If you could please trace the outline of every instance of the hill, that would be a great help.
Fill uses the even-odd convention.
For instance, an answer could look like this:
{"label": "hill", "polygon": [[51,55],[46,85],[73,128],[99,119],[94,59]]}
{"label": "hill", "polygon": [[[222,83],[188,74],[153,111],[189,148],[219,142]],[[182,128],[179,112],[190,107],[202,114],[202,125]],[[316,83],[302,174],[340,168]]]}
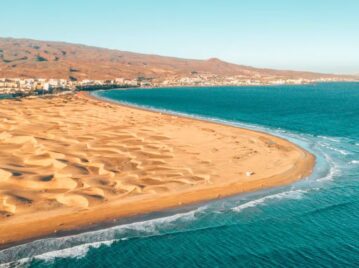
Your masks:
{"label": "hill", "polygon": [[215,58],[204,60],[183,59],[177,58],[143,54],[100,48],[77,44],[58,42],[41,41],[25,39],[0,38],[0,77],[41,78],[62,78],[67,79],[71,77],[79,80],[86,79],[111,79],[119,77],[129,78],[133,78],[141,76],[154,78],[160,80],[176,76],[187,76],[195,73],[202,74],[202,73],[226,76],[240,75],[244,77],[253,78],[271,77],[280,78],[305,78],[309,79],[339,77],[335,75],[306,72],[284,71],[256,68],[228,63]]}

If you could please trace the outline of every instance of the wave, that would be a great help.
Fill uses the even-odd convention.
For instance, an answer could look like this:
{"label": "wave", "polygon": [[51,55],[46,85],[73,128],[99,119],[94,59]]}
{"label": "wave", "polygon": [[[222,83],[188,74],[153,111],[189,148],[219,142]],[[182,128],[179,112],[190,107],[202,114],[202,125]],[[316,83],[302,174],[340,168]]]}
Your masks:
{"label": "wave", "polygon": [[307,194],[307,191],[300,189],[296,190],[292,190],[275,194],[266,196],[263,197],[255,200],[250,201],[235,207],[231,209],[236,212],[239,212],[245,209],[255,207],[259,205],[265,204],[266,201],[271,200],[291,199],[301,199],[306,192]]}
{"label": "wave", "polygon": [[337,138],[330,137],[326,136],[320,136],[322,135],[318,136],[318,137],[329,141],[334,142],[340,143],[341,141],[341,139]]}
{"label": "wave", "polygon": [[324,147],[330,150],[337,152],[342,155],[348,155],[351,153],[345,150],[333,147],[330,145],[326,143],[322,142],[320,142],[319,145]]}
{"label": "wave", "polygon": [[102,246],[111,246],[114,242],[119,240],[112,240],[108,241],[102,241],[90,243],[86,243],[81,245],[76,246],[59,250],[52,251],[28,258],[24,258],[14,262],[4,263],[6,264],[0,264],[0,268],[15,267],[23,266],[30,263],[35,260],[41,260],[47,262],[53,261],[57,258],[77,258],[77,259],[85,257],[90,249],[96,249]]}
{"label": "wave", "polygon": [[[109,229],[120,231],[132,230],[149,233],[154,233],[158,232],[157,227],[161,226],[162,229],[167,223],[167,225],[178,221],[192,221],[196,219],[197,214],[206,209],[208,207],[204,206],[203,206],[196,209],[192,210],[188,212],[179,213],[172,215],[153,219],[144,221],[136,222],[128,224],[116,226]],[[103,230],[100,231],[103,232]]]}
{"label": "wave", "polygon": [[324,181],[333,180],[334,177],[339,174],[340,171],[337,163],[327,154],[323,152],[323,155],[326,161],[329,165],[329,170],[327,174],[325,176],[318,178],[318,181]]}
{"label": "wave", "polygon": [[[104,229],[78,234],[57,238],[50,238],[38,240],[25,244],[0,251],[0,266],[2,262],[11,263],[15,261],[20,262],[28,262],[29,260],[36,259],[48,260],[55,257],[72,258],[85,256],[90,248],[95,248],[112,243],[117,240],[125,240],[131,237],[145,236],[151,234],[160,234],[160,229],[162,230],[167,227],[171,227],[173,223],[192,221],[195,220],[198,214],[206,209],[208,206],[202,206],[190,211],[162,217],[120,225]],[[32,256],[21,259],[21,256],[27,256],[32,253]]]}
{"label": "wave", "polygon": [[118,240],[114,239],[116,240],[104,241],[96,242],[83,244],[78,246],[73,247],[55,251],[49,252],[36,256],[35,259],[47,261],[51,261],[55,259],[56,258],[80,258],[84,257],[91,248],[95,249],[100,247],[103,246],[109,246]]}
{"label": "wave", "polygon": [[351,163],[349,164],[359,164],[359,160],[353,160],[349,162]]}

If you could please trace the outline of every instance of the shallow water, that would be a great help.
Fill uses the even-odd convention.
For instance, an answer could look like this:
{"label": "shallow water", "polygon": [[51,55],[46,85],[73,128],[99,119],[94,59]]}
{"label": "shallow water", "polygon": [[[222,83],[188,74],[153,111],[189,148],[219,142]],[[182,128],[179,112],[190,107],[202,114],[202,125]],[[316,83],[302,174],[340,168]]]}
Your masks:
{"label": "shallow water", "polygon": [[147,216],[109,228],[61,238],[44,239],[5,250],[0,252],[0,266],[50,267],[202,267],[359,267],[359,83],[332,83],[300,86],[196,88],[116,90],[95,92],[99,96],[150,108],[189,115],[270,132],[293,141],[314,153],[318,157],[313,176],[289,186],[235,197],[199,205]]}

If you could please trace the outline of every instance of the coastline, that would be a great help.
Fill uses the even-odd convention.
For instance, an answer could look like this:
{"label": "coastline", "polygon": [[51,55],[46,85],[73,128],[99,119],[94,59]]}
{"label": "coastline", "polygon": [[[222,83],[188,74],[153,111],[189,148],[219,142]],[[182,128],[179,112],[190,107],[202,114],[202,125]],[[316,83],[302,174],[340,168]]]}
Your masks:
{"label": "coastline", "polygon": [[[169,186],[170,191],[152,193],[145,197],[141,196],[135,196],[128,200],[121,200],[115,199],[81,208],[65,207],[48,211],[21,215],[11,218],[0,221],[0,247],[5,248],[14,244],[47,236],[53,234],[78,230],[100,224],[102,222],[110,222],[119,218],[129,217],[138,215],[216,199],[247,192],[285,185],[306,177],[312,172],[315,160],[313,155],[296,145],[284,139],[265,133],[187,117],[160,113],[136,107],[116,103],[95,97],[87,93],[81,93],[69,98],[69,103],[75,98],[78,103],[88,107],[118,111],[134,114],[170,123],[177,128],[181,120],[183,126],[190,123],[195,130],[189,129],[191,135],[199,130],[198,125],[202,127],[201,131],[205,134],[212,135],[210,140],[218,133],[229,135],[237,134],[253,138],[255,144],[263,141],[259,148],[275,151],[278,158],[282,154],[291,154],[290,163],[286,163],[281,170],[267,171],[268,176],[261,177],[256,173],[249,178],[245,174],[240,175],[241,179],[233,179],[223,182],[216,180],[206,183],[209,175],[199,172],[189,184],[199,182],[199,186],[187,187],[177,190],[175,186]],[[166,165],[166,160],[158,162],[158,155],[153,162],[157,162],[150,168]],[[162,139],[166,139],[162,145],[167,145],[166,136],[158,136],[156,142],[160,143]],[[215,164],[211,158],[205,165],[206,169]],[[105,171],[97,166],[97,174],[105,176]],[[133,150],[140,150],[141,145],[132,144]],[[177,171],[172,173],[182,174],[189,167],[185,166],[181,172]],[[150,153],[146,152],[147,156],[155,154],[155,148]],[[98,118],[106,119],[103,114],[97,114]],[[54,97],[55,101],[60,101],[62,97]],[[214,155],[218,155],[223,158],[222,154],[213,152]],[[238,143],[229,143],[229,149],[233,145]],[[224,173],[227,167],[220,171]],[[181,156],[174,153],[174,157]],[[96,190],[96,197],[100,191]],[[136,123],[136,117],[132,120]],[[268,158],[257,158],[264,160]],[[191,137],[187,141],[191,141]]]}

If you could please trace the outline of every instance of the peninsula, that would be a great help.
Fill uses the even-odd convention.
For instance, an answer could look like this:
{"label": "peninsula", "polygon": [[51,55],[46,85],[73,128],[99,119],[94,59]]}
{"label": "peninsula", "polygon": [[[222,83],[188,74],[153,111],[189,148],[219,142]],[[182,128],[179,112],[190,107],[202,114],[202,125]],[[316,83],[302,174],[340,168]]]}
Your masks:
{"label": "peninsula", "polygon": [[83,93],[38,98],[6,99],[0,101],[0,246],[5,247],[18,242],[50,235],[60,232],[90,227],[101,222],[108,222],[121,217],[127,217],[207,200],[222,198],[230,195],[288,184],[310,175],[314,164],[314,156],[286,140],[264,133],[208,122],[132,108],[95,99]]}

